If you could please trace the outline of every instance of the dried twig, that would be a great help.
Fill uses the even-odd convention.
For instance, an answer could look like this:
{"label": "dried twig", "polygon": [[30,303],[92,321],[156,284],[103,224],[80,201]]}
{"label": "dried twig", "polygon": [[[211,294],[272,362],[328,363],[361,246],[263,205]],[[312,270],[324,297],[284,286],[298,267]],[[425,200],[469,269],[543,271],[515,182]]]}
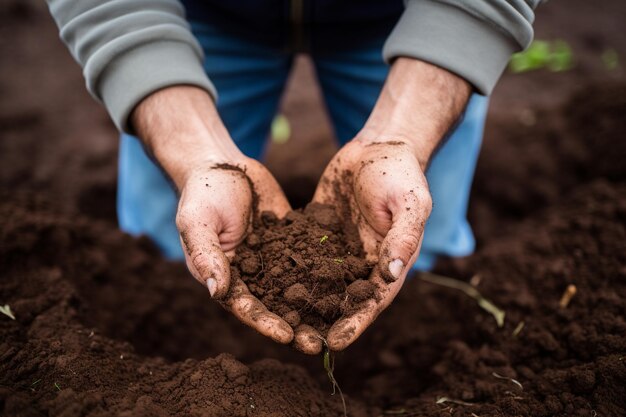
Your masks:
{"label": "dried twig", "polygon": [[562,309],[568,308],[567,307],[574,296],[577,292],[577,289],[575,285],[569,284],[571,285],[568,285],[563,294],[559,302],[559,307]]}

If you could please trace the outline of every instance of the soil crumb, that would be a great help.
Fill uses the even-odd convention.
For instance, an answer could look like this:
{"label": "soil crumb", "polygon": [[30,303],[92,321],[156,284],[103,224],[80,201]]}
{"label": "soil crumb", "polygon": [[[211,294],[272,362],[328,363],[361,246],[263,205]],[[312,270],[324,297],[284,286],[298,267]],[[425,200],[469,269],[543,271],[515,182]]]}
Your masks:
{"label": "soil crumb", "polygon": [[252,293],[260,299],[270,310],[283,318],[294,328],[301,324],[312,326],[325,336],[330,328],[342,315],[351,313],[360,303],[374,296],[374,285],[367,280],[374,265],[365,260],[365,254],[355,224],[343,221],[336,213],[333,206],[310,202],[305,208],[289,212],[283,219],[279,219],[271,212],[262,213],[259,221],[255,222],[253,231],[238,249],[231,266],[232,277],[241,277]]}

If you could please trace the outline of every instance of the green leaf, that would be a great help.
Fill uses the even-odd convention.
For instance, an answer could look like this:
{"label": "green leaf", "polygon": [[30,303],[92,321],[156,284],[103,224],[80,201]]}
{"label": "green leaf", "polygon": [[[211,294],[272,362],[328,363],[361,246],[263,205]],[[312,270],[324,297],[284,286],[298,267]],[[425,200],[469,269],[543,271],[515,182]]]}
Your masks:
{"label": "green leaf", "polygon": [[552,48],[552,52],[549,59],[548,66],[549,69],[554,72],[559,72],[568,70],[573,67],[573,59],[572,50],[566,42],[561,40],[554,41]]}
{"label": "green leaf", "polygon": [[511,58],[508,68],[512,73],[519,73],[546,68],[555,72],[565,71],[571,69],[574,64],[572,49],[565,41],[559,39],[554,41],[534,40],[526,50],[515,54]]}
{"label": "green leaf", "polygon": [[9,305],[7,304],[3,305],[5,306],[0,306],[0,313],[1,313],[7,316],[13,320],[17,320],[16,319]]}
{"label": "green leaf", "polygon": [[291,131],[290,124],[287,118],[283,114],[278,114],[274,119],[271,126],[271,137],[273,142],[277,144],[284,144],[289,140],[291,135]]}

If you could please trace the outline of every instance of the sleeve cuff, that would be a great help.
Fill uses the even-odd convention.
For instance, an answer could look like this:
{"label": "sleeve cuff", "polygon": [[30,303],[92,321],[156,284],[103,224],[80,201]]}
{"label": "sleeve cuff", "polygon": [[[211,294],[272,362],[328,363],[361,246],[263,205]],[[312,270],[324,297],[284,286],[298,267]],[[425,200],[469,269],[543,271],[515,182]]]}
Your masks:
{"label": "sleeve cuff", "polygon": [[419,59],[434,64],[458,75],[471,83],[478,92],[484,95],[490,94],[509,61],[511,55],[521,48],[513,39],[495,27],[454,6],[432,1],[409,1],[406,9],[383,47],[383,58],[390,63],[394,58],[402,56]]}
{"label": "sleeve cuff", "polygon": [[182,42],[172,41],[159,41],[141,45],[118,56],[107,65],[99,80],[98,90],[104,103],[114,123],[119,130],[131,133],[128,121],[130,114],[138,103],[144,98],[153,92],[171,85],[193,85],[205,89],[216,101],[217,95],[215,88],[208,78],[204,70],[200,59],[191,46]]}

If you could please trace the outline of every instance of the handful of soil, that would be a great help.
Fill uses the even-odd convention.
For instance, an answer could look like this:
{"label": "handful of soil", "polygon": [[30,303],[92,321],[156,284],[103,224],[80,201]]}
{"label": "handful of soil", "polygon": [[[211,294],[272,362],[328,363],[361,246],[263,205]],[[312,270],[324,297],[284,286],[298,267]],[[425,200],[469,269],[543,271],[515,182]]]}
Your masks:
{"label": "handful of soil", "polygon": [[301,324],[311,325],[325,338],[328,330],[342,315],[351,313],[362,302],[373,297],[375,287],[367,280],[373,267],[372,263],[366,261],[362,243],[355,225],[341,220],[332,206],[311,202],[306,208],[290,212],[282,219],[278,219],[272,212],[264,212],[254,225],[253,231],[238,248],[231,266],[232,278],[241,277],[253,295],[260,299],[268,309],[281,317],[294,328]]}

